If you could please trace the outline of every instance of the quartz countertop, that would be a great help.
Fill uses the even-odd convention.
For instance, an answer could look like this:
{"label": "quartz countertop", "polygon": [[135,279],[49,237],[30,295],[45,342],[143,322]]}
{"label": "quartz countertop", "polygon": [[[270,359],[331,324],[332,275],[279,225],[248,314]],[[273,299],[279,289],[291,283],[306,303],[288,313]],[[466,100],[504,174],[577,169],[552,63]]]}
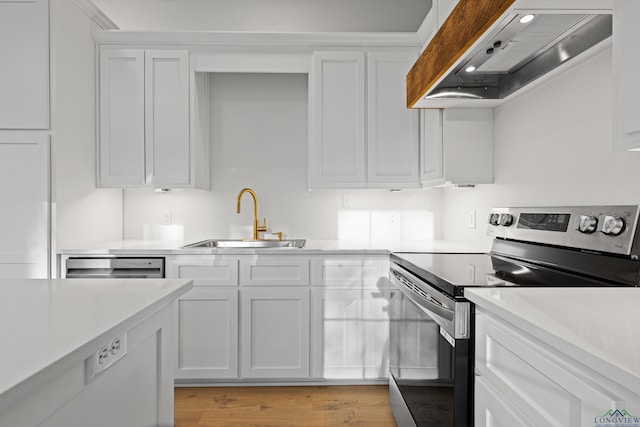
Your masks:
{"label": "quartz countertop", "polygon": [[64,361],[73,358],[85,357],[84,353],[100,339],[115,328],[131,327],[167,306],[192,287],[191,280],[138,279],[2,279],[0,283],[0,336],[4,350],[0,354],[0,406],[8,405],[24,391],[25,384],[39,376],[50,376],[52,370],[64,368]]}
{"label": "quartz countertop", "polygon": [[64,255],[157,255],[200,254],[261,254],[294,253],[303,255],[318,254],[379,254],[383,255],[393,252],[422,252],[481,253],[487,252],[490,248],[465,243],[441,240],[307,240],[304,248],[261,248],[257,249],[239,248],[197,248],[181,249],[182,246],[204,240],[205,239],[188,239],[177,241],[138,240],[125,240],[87,244],[60,249],[58,253]]}
{"label": "quartz countertop", "polygon": [[640,288],[521,288],[499,288],[465,289],[465,296],[479,307],[494,315],[503,319],[546,343],[572,358],[634,392],[640,394]]}

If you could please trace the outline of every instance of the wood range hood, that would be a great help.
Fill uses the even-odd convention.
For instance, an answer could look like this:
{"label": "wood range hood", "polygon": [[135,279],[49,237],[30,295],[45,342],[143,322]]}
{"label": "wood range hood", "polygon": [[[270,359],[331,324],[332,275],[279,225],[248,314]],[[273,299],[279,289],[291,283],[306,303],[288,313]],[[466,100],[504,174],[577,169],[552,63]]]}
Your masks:
{"label": "wood range hood", "polygon": [[442,24],[407,75],[406,84],[407,108],[493,107],[549,72],[563,69],[567,63],[575,64],[574,57],[589,57],[586,52],[594,53],[607,46],[612,32],[612,0],[460,0],[449,16]]}

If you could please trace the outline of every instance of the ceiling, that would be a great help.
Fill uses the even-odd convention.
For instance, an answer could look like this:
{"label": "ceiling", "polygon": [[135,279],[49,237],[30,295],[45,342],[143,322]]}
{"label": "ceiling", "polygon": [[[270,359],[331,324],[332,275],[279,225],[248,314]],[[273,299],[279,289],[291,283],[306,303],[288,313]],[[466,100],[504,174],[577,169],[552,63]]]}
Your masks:
{"label": "ceiling", "polygon": [[131,31],[244,31],[267,32],[416,32],[431,7],[432,0],[90,0],[98,8],[122,30]]}

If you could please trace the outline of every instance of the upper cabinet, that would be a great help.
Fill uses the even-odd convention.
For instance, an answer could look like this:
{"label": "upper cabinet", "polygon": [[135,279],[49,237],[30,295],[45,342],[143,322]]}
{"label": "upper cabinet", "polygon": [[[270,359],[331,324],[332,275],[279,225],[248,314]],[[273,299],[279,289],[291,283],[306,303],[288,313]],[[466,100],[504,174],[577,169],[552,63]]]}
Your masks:
{"label": "upper cabinet", "polygon": [[0,129],[49,129],[49,7],[48,0],[0,0],[0,60],[2,64],[0,68],[0,123]]}
{"label": "upper cabinet", "polygon": [[208,167],[209,162],[198,160],[208,156],[205,144],[198,145],[194,138],[190,138],[189,59],[187,51],[175,51],[101,48],[99,71],[99,159],[98,187],[133,188],[147,187],[156,188],[194,188],[209,189],[208,171],[199,170]]}
{"label": "upper cabinet", "polygon": [[635,73],[640,65],[640,53],[637,46],[640,36],[640,27],[637,20],[640,15],[640,2],[628,0],[614,1],[613,54],[613,88],[614,92],[613,101],[613,147],[615,151],[631,150],[636,151],[640,150],[640,117],[638,113],[640,101],[640,80]]}
{"label": "upper cabinet", "polygon": [[425,187],[460,184],[476,184],[493,183],[493,109],[448,109],[440,110],[434,109],[421,111],[422,116],[421,125],[421,183]]}
{"label": "upper cabinet", "polygon": [[341,52],[314,52],[310,81],[309,147],[309,188],[414,188],[419,186],[418,165],[419,135],[419,114],[406,109],[404,95],[404,79],[414,57],[415,52],[378,52],[345,51]]}

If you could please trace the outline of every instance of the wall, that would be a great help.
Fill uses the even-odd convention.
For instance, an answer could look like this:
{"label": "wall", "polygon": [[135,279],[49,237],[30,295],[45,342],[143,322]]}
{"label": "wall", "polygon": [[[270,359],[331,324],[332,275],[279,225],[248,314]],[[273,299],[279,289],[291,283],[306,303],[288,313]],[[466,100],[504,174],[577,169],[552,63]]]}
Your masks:
{"label": "wall", "polygon": [[[392,192],[381,190],[307,191],[307,125],[308,83],[306,74],[211,74],[212,191],[176,190],[166,193],[155,193],[143,190],[125,190],[125,238],[136,239],[145,237],[145,225],[149,229],[163,224],[170,218],[173,223],[183,225],[185,241],[209,238],[250,237],[253,217],[253,208],[249,194],[243,197],[241,215],[236,214],[236,196],[243,187],[251,187],[258,195],[260,219],[266,217],[272,231],[283,231],[289,238],[323,239],[351,238],[358,239],[381,238],[436,238],[440,236],[440,190]],[[352,204],[350,208],[342,208],[342,194],[351,194]],[[157,237],[152,232],[147,237]]]}
{"label": "wall", "polygon": [[[494,154],[495,184],[479,186],[471,190],[446,189],[443,193],[443,208],[445,215],[444,238],[489,246],[491,240],[485,236],[487,219],[491,206],[525,206],[611,204],[640,204],[638,185],[640,181],[640,153],[612,152],[612,77],[611,48],[593,57],[531,91],[496,108],[494,118]],[[478,227],[474,229],[467,228],[467,216],[470,211],[477,211]]]}
{"label": "wall", "polygon": [[52,2],[52,49],[53,53],[52,82],[53,97],[52,136],[54,223],[54,250],[84,243],[116,240],[122,238],[122,190],[95,189],[95,155],[96,139],[95,116],[95,53],[91,30],[93,23],[69,0],[56,0]]}

